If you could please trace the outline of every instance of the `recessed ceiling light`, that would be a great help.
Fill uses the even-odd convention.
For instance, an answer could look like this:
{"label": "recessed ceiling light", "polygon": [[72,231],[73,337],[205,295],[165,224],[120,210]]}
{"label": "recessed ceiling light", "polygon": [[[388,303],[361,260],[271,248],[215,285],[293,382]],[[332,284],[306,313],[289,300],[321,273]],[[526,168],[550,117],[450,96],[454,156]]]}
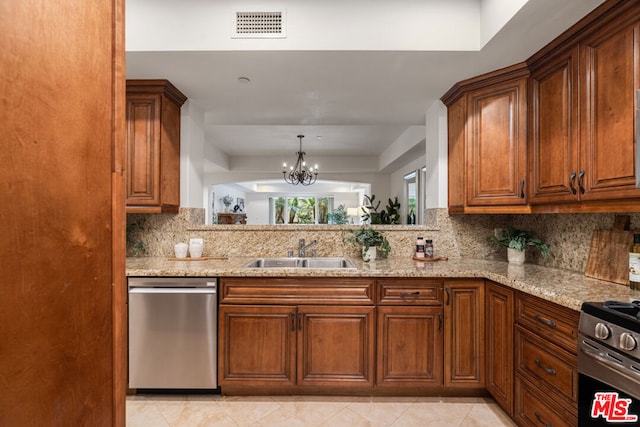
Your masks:
{"label": "recessed ceiling light", "polygon": [[244,77],[245,76],[241,77],[237,77],[239,78],[237,79],[240,84],[246,84],[250,83],[250,79],[248,77]]}
{"label": "recessed ceiling light", "polygon": [[321,140],[322,138],[323,137],[319,135],[315,138],[317,138],[317,140]]}

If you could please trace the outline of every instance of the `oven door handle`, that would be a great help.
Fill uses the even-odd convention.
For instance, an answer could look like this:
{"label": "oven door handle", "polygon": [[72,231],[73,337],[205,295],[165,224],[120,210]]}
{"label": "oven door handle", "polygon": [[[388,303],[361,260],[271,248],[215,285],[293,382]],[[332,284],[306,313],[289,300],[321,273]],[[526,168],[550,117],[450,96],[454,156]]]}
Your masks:
{"label": "oven door handle", "polygon": [[603,352],[596,348],[592,349],[588,347],[592,346],[587,342],[583,342],[579,350],[588,357],[595,359],[596,362],[606,367],[610,368],[618,373],[627,377],[634,371],[625,370],[624,362],[620,359],[611,354],[608,350],[605,349],[604,353],[606,357],[603,356]]}

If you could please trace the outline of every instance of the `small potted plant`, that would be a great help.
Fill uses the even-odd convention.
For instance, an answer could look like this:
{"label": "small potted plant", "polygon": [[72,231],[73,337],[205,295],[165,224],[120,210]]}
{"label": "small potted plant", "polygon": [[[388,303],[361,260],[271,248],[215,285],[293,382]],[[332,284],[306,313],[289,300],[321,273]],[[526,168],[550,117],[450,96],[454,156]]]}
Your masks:
{"label": "small potted plant", "polygon": [[347,231],[350,235],[344,239],[346,242],[362,246],[362,256],[364,261],[367,262],[375,260],[378,253],[382,258],[386,258],[391,250],[391,246],[383,233],[368,226],[364,226],[358,229]]}
{"label": "small potted plant", "polygon": [[230,212],[230,207],[233,202],[233,197],[230,195],[224,195],[221,200],[224,205],[225,205],[225,212]]}
{"label": "small potted plant", "polygon": [[548,257],[549,246],[540,239],[534,237],[532,232],[525,230],[521,230],[510,227],[502,229],[498,236],[494,235],[489,236],[488,239],[494,246],[503,246],[507,248],[508,262],[518,264],[523,264],[525,259],[525,250],[528,246],[532,246],[538,249],[544,258]]}

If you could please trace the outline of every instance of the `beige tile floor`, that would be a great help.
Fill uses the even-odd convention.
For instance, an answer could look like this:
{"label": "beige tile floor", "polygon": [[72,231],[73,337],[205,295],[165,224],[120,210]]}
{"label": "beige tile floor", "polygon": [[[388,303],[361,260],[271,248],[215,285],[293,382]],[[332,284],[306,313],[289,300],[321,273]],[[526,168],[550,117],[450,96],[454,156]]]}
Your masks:
{"label": "beige tile floor", "polygon": [[139,395],[127,397],[127,427],[198,427],[203,426],[228,427],[261,426],[278,427],[374,427],[391,426],[396,427],[421,426],[489,426],[494,427],[515,425],[490,398],[383,397],[271,396],[251,397],[226,397],[218,395]]}

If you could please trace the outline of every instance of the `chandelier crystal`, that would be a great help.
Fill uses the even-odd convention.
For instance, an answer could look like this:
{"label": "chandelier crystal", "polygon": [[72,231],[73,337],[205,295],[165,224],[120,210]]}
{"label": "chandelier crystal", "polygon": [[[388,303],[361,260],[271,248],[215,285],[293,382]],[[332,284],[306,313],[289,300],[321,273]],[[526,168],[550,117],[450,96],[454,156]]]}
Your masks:
{"label": "chandelier crystal", "polygon": [[297,159],[294,166],[290,166],[289,170],[287,170],[287,164],[283,162],[283,174],[285,182],[294,185],[301,184],[307,186],[316,182],[318,173],[318,166],[312,167],[308,167],[304,159],[305,152],[302,151],[302,139],[305,135],[298,135],[299,141],[299,150],[297,153]]}

